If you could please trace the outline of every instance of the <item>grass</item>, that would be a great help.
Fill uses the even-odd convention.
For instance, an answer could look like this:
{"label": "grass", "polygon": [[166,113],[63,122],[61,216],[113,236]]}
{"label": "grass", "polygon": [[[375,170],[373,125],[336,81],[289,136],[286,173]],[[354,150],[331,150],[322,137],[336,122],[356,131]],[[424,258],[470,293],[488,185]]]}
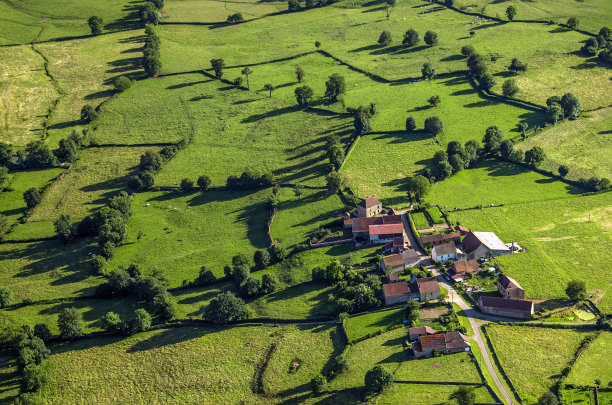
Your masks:
{"label": "grass", "polygon": [[608,332],[601,332],[597,338],[592,342],[582,354],[572,369],[567,379],[567,384],[584,385],[594,385],[597,378],[605,383],[612,377],[612,366],[605,359],[609,354],[612,349],[612,333]]}
{"label": "grass", "polygon": [[396,380],[409,380],[430,381],[453,382],[459,382],[482,383],[476,368],[468,353],[454,353],[456,354],[446,355],[436,358],[430,358],[406,361],[396,370],[394,376]]}
{"label": "grass", "polygon": [[612,306],[612,293],[606,279],[599,269],[607,266],[605,259],[591,253],[591,246],[610,246],[612,242],[610,238],[610,221],[609,194],[602,194],[593,196],[516,204],[505,207],[449,213],[452,222],[460,222],[474,231],[493,231],[505,242],[517,241],[527,252],[500,257],[496,259],[504,268],[504,272],[518,281],[525,289],[527,298],[564,298],[568,280],[577,279],[586,281],[588,290],[594,297],[603,312],[608,312]]}
{"label": "grass", "polygon": [[561,163],[571,168],[567,177],[574,180],[581,178],[589,178],[593,176],[612,178],[612,162],[608,158],[612,152],[612,141],[608,135],[609,129],[612,125],[612,108],[606,108],[588,113],[589,117],[573,121],[565,121],[538,134],[529,138],[525,141],[517,144],[517,148],[524,151],[538,145],[543,148],[546,154],[546,159],[542,164],[542,168],[556,173]]}
{"label": "grass", "polygon": [[388,328],[400,325],[405,318],[405,310],[402,308],[377,312],[348,318],[345,322],[344,325],[350,340],[353,341],[372,333],[379,331],[384,331]]}
{"label": "grass", "polygon": [[587,190],[539,174],[521,166],[496,160],[484,160],[472,168],[464,170],[441,182],[435,184],[426,198],[427,202],[445,207],[450,211],[456,207],[463,208],[474,207],[478,205],[486,206],[490,204],[510,204],[543,200],[549,200],[568,197],[586,192]]}
{"label": "grass", "polygon": [[264,2],[254,1],[247,1],[231,3],[230,2],[208,1],[182,0],[170,2],[164,6],[164,21],[171,22],[197,22],[214,23],[225,22],[228,15],[238,12],[242,14],[247,20],[260,17],[266,14],[275,13],[287,10],[287,2],[277,1]]}
{"label": "grass", "polygon": [[272,223],[271,232],[272,238],[280,243],[284,246],[292,246],[301,243],[307,243],[312,232],[322,226],[330,223],[337,219],[336,214],[342,211],[344,206],[337,194],[329,195],[326,190],[303,190],[301,195],[298,197],[293,189],[284,188],[279,191],[279,202],[276,215]]}
{"label": "grass", "polygon": [[20,390],[20,378],[18,361],[15,357],[11,357],[9,353],[0,353],[0,355],[3,359],[0,363],[1,366],[0,371],[0,379],[2,382],[2,390],[0,390],[0,403],[12,403],[19,396]]}
{"label": "grass", "polygon": [[[328,356],[333,350],[333,337],[334,327],[301,328],[288,326],[284,327],[238,327],[227,329],[211,327],[187,327],[157,330],[136,335],[125,339],[109,338],[88,339],[71,344],[54,346],[52,355],[48,361],[48,383],[43,387],[42,395],[50,402],[75,403],[86,397],[97,403],[112,403],[118,400],[129,402],[149,402],[162,401],[231,403],[244,401],[250,403],[269,403],[251,390],[256,381],[255,372],[263,363],[264,359],[272,344],[278,345],[269,362],[270,372],[265,372],[262,379],[264,390],[276,391],[279,398],[273,402],[279,402],[303,395],[307,389],[304,383],[323,368]],[[300,357],[303,364],[295,374],[276,373],[288,366],[286,359],[293,356]],[[112,391],[108,387],[109,378],[114,381]],[[149,389],[153,383],[157,386],[155,390]],[[297,341],[302,344],[296,346],[291,343]],[[99,358],[107,358],[103,363]],[[306,351],[300,348],[315,349]]]}
{"label": "grass", "polygon": [[80,151],[80,158],[61,180],[55,183],[49,188],[42,201],[31,216],[31,221],[53,221],[62,213],[70,214],[73,220],[81,219],[106,203],[108,199],[122,190],[126,189],[127,179],[137,165],[142,154],[150,148],[90,148]]}
{"label": "grass", "polygon": [[[559,376],[563,368],[567,367],[572,360],[576,349],[582,340],[588,334],[569,329],[549,329],[534,327],[522,327],[493,325],[487,329],[489,335],[502,366],[523,400],[528,401],[536,401],[546,391],[551,387]],[[529,342],[528,346],[525,342]]]}
{"label": "grass", "polygon": [[311,283],[305,283],[284,289],[274,293],[257,298],[249,302],[248,306],[252,311],[254,317],[259,317],[281,319],[299,319],[319,317],[327,317],[335,315],[327,302],[327,298],[330,290],[327,286]]}
{"label": "grass", "polygon": [[[398,404],[405,403],[406,398],[410,398],[410,404],[419,405],[445,403],[449,398],[452,393],[461,387],[457,385],[427,385],[405,384],[395,383],[390,390],[382,394],[379,398],[379,403],[392,404]],[[488,391],[486,387],[475,387],[474,391],[476,395],[475,400],[478,403],[494,403],[495,401]]]}
{"label": "grass", "polygon": [[428,207],[427,212],[432,219],[435,224],[440,224],[445,222],[445,221],[440,210],[437,206],[433,207],[429,208]]}
{"label": "grass", "polygon": [[417,212],[411,212],[410,215],[415,226],[417,230],[425,229],[429,229],[430,228],[429,223],[423,211],[419,211]]}
{"label": "grass", "polygon": [[465,335],[470,336],[474,336],[474,332],[468,317],[467,316],[464,310],[457,304],[453,303],[453,307],[456,312],[460,325],[466,328],[466,332]]}
{"label": "grass", "polygon": [[[10,224],[16,224],[19,220],[23,219],[27,209],[23,196],[28,189],[33,188],[40,190],[47,186],[62,173],[63,169],[57,167],[52,169],[48,169],[21,171],[17,171],[9,173],[8,179],[4,186],[4,191],[0,193],[0,205],[1,209],[0,214],[6,216]],[[36,211],[41,207],[36,207]]]}

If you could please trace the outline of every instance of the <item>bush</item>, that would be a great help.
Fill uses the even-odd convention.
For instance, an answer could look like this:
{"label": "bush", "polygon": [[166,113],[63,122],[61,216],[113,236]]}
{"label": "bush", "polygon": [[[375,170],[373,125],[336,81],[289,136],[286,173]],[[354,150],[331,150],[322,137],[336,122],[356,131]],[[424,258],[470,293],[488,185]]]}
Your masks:
{"label": "bush", "polygon": [[438,36],[436,32],[431,31],[427,31],[425,35],[424,36],[424,40],[426,44],[430,46],[434,46],[438,44]]}
{"label": "bush", "polygon": [[273,274],[265,274],[262,276],[261,289],[261,293],[264,294],[269,294],[274,292],[278,290],[280,286],[280,283],[277,277]]}
{"label": "bush", "polygon": [[0,308],[5,308],[13,304],[14,300],[14,294],[13,292],[10,288],[3,286],[1,287],[0,288]]}
{"label": "bush", "polygon": [[102,18],[101,18],[97,16],[93,16],[88,19],[88,24],[90,28],[91,32],[92,35],[96,36],[102,34],[102,26],[103,22]]}
{"label": "bush", "polygon": [[199,273],[198,277],[194,280],[194,285],[200,287],[208,286],[213,284],[216,282],[216,278],[212,271],[208,269],[204,266],[202,266]]}
{"label": "bush", "polygon": [[392,37],[390,32],[388,31],[383,31],[380,36],[378,40],[379,45],[384,46],[388,46],[392,41]]}
{"label": "bush", "polygon": [[486,91],[490,91],[492,87],[493,87],[497,84],[497,80],[496,79],[492,74],[488,73],[485,73],[480,76],[479,81],[478,79],[480,88]]}
{"label": "bush", "polygon": [[242,296],[251,298],[257,296],[261,294],[261,284],[259,280],[251,276],[249,276],[243,283],[240,287],[240,292]]}
{"label": "bush", "polygon": [[236,24],[244,22],[245,20],[242,14],[238,12],[228,16],[226,21],[230,24]]}
{"label": "bush", "polygon": [[394,379],[392,374],[385,368],[381,366],[375,366],[366,373],[364,380],[365,385],[366,389],[369,393],[375,393],[380,392],[389,387],[393,384]]}
{"label": "bush", "polygon": [[442,121],[439,117],[435,116],[431,117],[428,117],[425,121],[425,130],[432,135],[435,136],[439,134],[444,131],[444,126]]}
{"label": "bush", "polygon": [[415,45],[419,42],[419,35],[417,31],[413,29],[409,29],[404,35],[403,42],[401,43],[407,47],[411,47]]}
{"label": "bush", "polygon": [[231,292],[227,291],[227,292],[220,293],[210,301],[209,305],[204,309],[203,319],[218,324],[224,324],[248,318],[248,312],[245,304],[243,300],[237,297]]}
{"label": "bush", "polygon": [[96,111],[91,105],[86,105],[82,107],[81,112],[81,120],[86,123],[89,123],[93,121],[98,117],[98,113]]}
{"label": "bush", "polygon": [[206,191],[209,187],[211,183],[211,180],[209,176],[205,175],[200,175],[197,181],[197,185],[202,191]]}
{"label": "bush", "polygon": [[181,191],[186,192],[192,191],[193,190],[194,182],[191,180],[187,178],[183,178],[180,183],[180,187]]}
{"label": "bush", "polygon": [[508,97],[512,97],[517,93],[518,93],[519,89],[514,79],[507,79],[502,85],[502,92],[504,96]]}
{"label": "bush", "polygon": [[42,197],[39,191],[35,188],[30,188],[24,193],[23,198],[25,202],[28,209],[32,209],[40,203],[42,199]]}
{"label": "bush", "polygon": [[93,271],[94,269],[95,274],[102,275],[104,274],[104,270],[106,265],[106,259],[101,255],[97,255],[92,258],[91,263]]}
{"label": "bush", "polygon": [[120,317],[117,313],[111,312],[107,312],[101,319],[103,329],[108,333],[115,334],[119,333],[122,329],[122,322]]}
{"label": "bush", "polygon": [[141,308],[135,311],[135,317],[132,323],[132,328],[134,332],[142,332],[147,330],[151,327],[152,319],[150,315],[146,310]]}
{"label": "bush", "polygon": [[42,366],[34,364],[28,364],[23,368],[22,375],[22,387],[25,392],[34,392],[38,391],[41,387],[45,380],[45,376],[43,371]]}
{"label": "bush", "polygon": [[465,57],[467,58],[468,57],[475,53],[475,48],[471,45],[466,45],[461,48],[461,54]]}
{"label": "bush", "polygon": [[124,76],[120,76],[116,78],[115,78],[113,82],[114,87],[116,91],[120,93],[125,91],[126,90],[131,87],[132,83],[132,82],[128,77]]}
{"label": "bush", "polygon": [[414,118],[412,117],[408,117],[406,120],[406,131],[408,132],[412,132],[415,128],[416,130],[416,123]]}
{"label": "bush", "polygon": [[321,374],[317,374],[311,381],[311,386],[313,393],[318,394],[320,394],[324,389],[327,383],[327,379]]}
{"label": "bush", "polygon": [[567,23],[566,24],[569,29],[574,30],[578,28],[579,24],[580,23],[578,18],[574,17],[570,17],[567,21]]}
{"label": "bush", "polygon": [[425,63],[422,68],[421,70],[422,76],[425,79],[432,79],[435,75],[435,70],[430,63]]}
{"label": "bush", "polygon": [[82,316],[75,307],[71,307],[69,308],[64,308],[58,316],[57,324],[60,332],[60,336],[64,338],[72,338],[80,336],[83,334],[82,329]]}
{"label": "bush", "polygon": [[44,341],[46,341],[52,338],[52,334],[47,324],[36,324],[33,329],[34,335]]}
{"label": "bush", "polygon": [[257,250],[254,254],[254,262],[257,267],[261,269],[265,268],[270,264],[271,260],[271,259],[270,255],[268,251],[264,249],[260,249],[262,250]]}

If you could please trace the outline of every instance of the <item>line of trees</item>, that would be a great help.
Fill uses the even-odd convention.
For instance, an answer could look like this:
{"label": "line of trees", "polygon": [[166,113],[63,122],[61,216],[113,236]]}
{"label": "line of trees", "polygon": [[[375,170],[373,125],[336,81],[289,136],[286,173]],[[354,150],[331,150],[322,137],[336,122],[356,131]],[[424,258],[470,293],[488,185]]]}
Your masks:
{"label": "line of trees", "polygon": [[159,24],[162,20],[162,16],[161,11],[164,6],[164,0],[149,0],[141,7],[139,13],[141,21],[145,24],[151,24],[155,25]]}
{"label": "line of trees", "polygon": [[149,77],[153,77],[157,76],[161,69],[160,52],[159,50],[161,41],[155,30],[154,24],[150,23],[145,26],[145,37],[146,35],[145,44],[143,50],[143,58],[142,62],[144,70]]}

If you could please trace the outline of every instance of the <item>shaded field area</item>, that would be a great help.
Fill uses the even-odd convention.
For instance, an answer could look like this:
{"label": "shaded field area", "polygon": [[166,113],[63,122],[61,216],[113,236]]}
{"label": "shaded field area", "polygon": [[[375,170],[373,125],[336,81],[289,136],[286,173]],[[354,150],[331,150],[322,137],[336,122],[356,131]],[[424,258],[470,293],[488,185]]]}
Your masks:
{"label": "shaded field area", "polygon": [[584,280],[590,293],[604,312],[609,312],[612,307],[612,291],[609,279],[599,270],[607,265],[606,258],[591,253],[592,246],[599,246],[609,250],[612,246],[610,196],[606,193],[598,195],[528,203],[518,203],[511,206],[449,213],[451,221],[460,223],[475,231],[493,231],[505,242],[517,241],[527,252],[502,257],[496,259],[504,268],[504,272],[518,281],[525,289],[527,298],[565,298],[565,290],[568,281],[575,279]]}
{"label": "shaded field area", "polygon": [[[570,329],[550,329],[534,327],[525,327],[493,325],[487,328],[488,333],[503,368],[524,401],[535,401],[554,384],[561,375],[561,371],[570,364],[574,357],[575,352],[581,341],[589,334]],[[528,346],[524,343],[528,341]]]}

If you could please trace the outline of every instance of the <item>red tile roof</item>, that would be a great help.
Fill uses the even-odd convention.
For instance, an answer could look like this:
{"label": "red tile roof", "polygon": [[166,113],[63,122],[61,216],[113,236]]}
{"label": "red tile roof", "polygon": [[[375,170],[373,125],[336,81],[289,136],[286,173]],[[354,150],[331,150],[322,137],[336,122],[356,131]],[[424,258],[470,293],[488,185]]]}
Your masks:
{"label": "red tile roof", "polygon": [[519,283],[515,280],[512,278],[505,275],[501,275],[498,279],[498,284],[499,284],[505,289],[512,289],[516,288],[521,290],[523,289]]}
{"label": "red tile roof", "polygon": [[456,233],[443,234],[443,240],[452,240],[458,238],[460,238],[461,234],[458,232],[454,232]]}
{"label": "red tile roof", "polygon": [[455,274],[470,272],[474,272],[474,271],[478,270],[479,266],[477,261],[473,259],[468,261],[462,260],[457,261],[452,264],[451,269]]}
{"label": "red tile roof", "polygon": [[377,225],[379,224],[371,225],[369,227],[369,235],[380,235],[403,234],[403,224],[399,223],[393,223],[391,224],[383,224]]}
{"label": "red tile roof", "polygon": [[408,334],[411,335],[430,335],[435,334],[435,330],[432,328],[428,326],[423,326],[419,327],[412,327],[408,329]]}
{"label": "red tile roof", "polygon": [[419,259],[419,255],[412,249],[409,249],[404,252],[387,256],[383,258],[383,263],[385,267],[391,266],[392,267],[403,265],[417,261]]}
{"label": "red tile roof", "polygon": [[434,277],[430,277],[428,278],[419,278],[417,279],[417,283],[418,289],[421,294],[440,292],[440,288],[438,284],[437,279]]}
{"label": "red tile roof", "polygon": [[421,237],[422,242],[425,244],[437,242],[444,240],[442,234],[433,234],[431,235],[426,235]]}
{"label": "red tile roof", "polygon": [[446,349],[466,347],[470,347],[467,337],[456,331],[452,331],[448,332],[431,335],[423,335],[418,338],[420,345],[413,345],[414,351],[420,351],[437,350],[442,351]]}
{"label": "red tile roof", "polygon": [[384,284],[382,287],[383,293],[385,297],[393,297],[408,294],[411,292],[409,284],[406,282],[395,282],[397,283]]}
{"label": "red tile roof", "polygon": [[367,209],[373,207],[377,205],[381,205],[381,202],[374,197],[372,196],[373,197],[368,197],[362,200],[358,205]]}

